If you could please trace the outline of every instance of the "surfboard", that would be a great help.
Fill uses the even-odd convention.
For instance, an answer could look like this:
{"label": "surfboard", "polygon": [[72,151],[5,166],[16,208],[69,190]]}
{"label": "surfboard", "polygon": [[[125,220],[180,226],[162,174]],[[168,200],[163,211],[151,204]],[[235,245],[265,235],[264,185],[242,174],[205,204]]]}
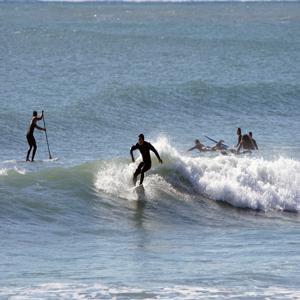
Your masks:
{"label": "surfboard", "polygon": [[138,185],[136,186],[135,186],[131,188],[130,187],[130,192],[138,196],[137,200],[141,200],[139,201],[145,200],[145,190],[143,185]]}
{"label": "surfboard", "polygon": [[144,189],[143,185],[137,185],[135,186],[131,188],[130,187],[130,191],[135,191],[144,190]]}
{"label": "surfboard", "polygon": [[42,160],[42,162],[51,162],[59,160],[59,158],[57,157],[51,157],[53,158],[49,159]]}

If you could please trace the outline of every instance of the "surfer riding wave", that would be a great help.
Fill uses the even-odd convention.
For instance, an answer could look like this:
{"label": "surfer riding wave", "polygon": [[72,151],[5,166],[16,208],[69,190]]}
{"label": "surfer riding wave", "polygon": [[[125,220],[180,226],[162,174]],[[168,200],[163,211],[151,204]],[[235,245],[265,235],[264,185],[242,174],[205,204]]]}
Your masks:
{"label": "surfer riding wave", "polygon": [[139,137],[138,142],[137,144],[132,146],[130,152],[132,160],[132,162],[136,162],[135,161],[133,154],[133,150],[140,150],[143,160],[139,165],[135,172],[133,176],[133,184],[135,187],[138,175],[142,175],[140,177],[140,185],[144,184],[143,183],[144,177],[144,173],[151,169],[151,161],[150,150],[154,152],[158,159],[161,164],[163,163],[163,162],[159,155],[157,151],[152,144],[144,140],[144,135],[140,133]]}

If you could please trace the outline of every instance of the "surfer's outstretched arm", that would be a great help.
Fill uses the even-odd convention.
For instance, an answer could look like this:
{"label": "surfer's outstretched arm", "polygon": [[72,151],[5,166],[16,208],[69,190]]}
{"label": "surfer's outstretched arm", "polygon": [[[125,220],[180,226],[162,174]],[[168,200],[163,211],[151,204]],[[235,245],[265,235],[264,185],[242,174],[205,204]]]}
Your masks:
{"label": "surfer's outstretched arm", "polygon": [[152,144],[149,143],[150,150],[154,152],[160,163],[164,163],[163,162],[159,155],[157,151]]}
{"label": "surfer's outstretched arm", "polygon": [[133,151],[138,149],[138,146],[137,145],[133,145],[130,150],[131,158],[132,158],[132,162],[135,162],[134,156],[133,155]]}

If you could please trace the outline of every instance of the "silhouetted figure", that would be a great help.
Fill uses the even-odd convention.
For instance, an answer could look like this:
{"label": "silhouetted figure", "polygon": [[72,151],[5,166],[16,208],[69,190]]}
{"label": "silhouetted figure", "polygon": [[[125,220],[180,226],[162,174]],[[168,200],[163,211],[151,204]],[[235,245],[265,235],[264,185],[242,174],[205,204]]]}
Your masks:
{"label": "silhouetted figure", "polygon": [[143,160],[139,165],[135,172],[133,176],[133,184],[135,185],[137,180],[137,176],[141,173],[140,180],[140,186],[143,182],[144,178],[144,173],[149,170],[151,169],[151,161],[150,150],[154,152],[158,159],[160,163],[163,163],[156,149],[148,142],[144,140],[144,135],[140,133],[139,137],[138,142],[137,144],[132,146],[130,152],[132,159],[133,163],[135,160],[133,155],[133,151],[136,150],[140,150]]}
{"label": "silhouetted figure", "polygon": [[242,139],[242,137],[241,128],[237,128],[237,131],[238,141],[235,147],[237,148],[239,145]]}
{"label": "silhouetted figure", "polygon": [[253,148],[254,147],[253,144],[251,137],[249,135],[245,134],[246,135],[243,135],[240,143],[237,149],[237,154],[240,154],[241,149],[243,149],[243,153],[251,153],[251,151]]}
{"label": "silhouetted figure", "polygon": [[34,129],[36,128],[39,130],[46,131],[46,129],[38,126],[36,123],[41,120],[42,120],[43,116],[43,111],[42,114],[39,118],[36,111],[33,111],[33,116],[31,120],[30,125],[28,129],[27,135],[26,135],[29,146],[29,148],[27,154],[26,161],[30,161],[29,160],[30,153],[33,147],[32,159],[31,160],[33,163],[37,148],[37,147],[35,139],[33,133],[34,133]]}
{"label": "silhouetted figure", "polygon": [[252,145],[253,143],[252,147],[253,145],[252,150],[258,150],[258,147],[256,141],[253,137],[252,132],[249,132],[249,135],[252,141]]}

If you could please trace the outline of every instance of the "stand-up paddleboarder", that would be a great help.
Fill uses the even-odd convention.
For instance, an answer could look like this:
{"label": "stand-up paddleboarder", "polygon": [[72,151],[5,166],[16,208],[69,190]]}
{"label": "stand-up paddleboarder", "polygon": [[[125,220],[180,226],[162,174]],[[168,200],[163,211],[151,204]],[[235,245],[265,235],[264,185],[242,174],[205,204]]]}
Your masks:
{"label": "stand-up paddleboarder", "polygon": [[43,111],[40,117],[37,116],[37,112],[35,111],[33,111],[33,115],[26,135],[29,146],[29,148],[27,154],[26,161],[30,161],[29,159],[30,153],[33,147],[32,157],[31,160],[33,163],[37,148],[36,141],[33,134],[34,133],[34,129],[36,128],[39,130],[46,131],[46,129],[38,126],[36,123],[41,120],[43,119]]}

